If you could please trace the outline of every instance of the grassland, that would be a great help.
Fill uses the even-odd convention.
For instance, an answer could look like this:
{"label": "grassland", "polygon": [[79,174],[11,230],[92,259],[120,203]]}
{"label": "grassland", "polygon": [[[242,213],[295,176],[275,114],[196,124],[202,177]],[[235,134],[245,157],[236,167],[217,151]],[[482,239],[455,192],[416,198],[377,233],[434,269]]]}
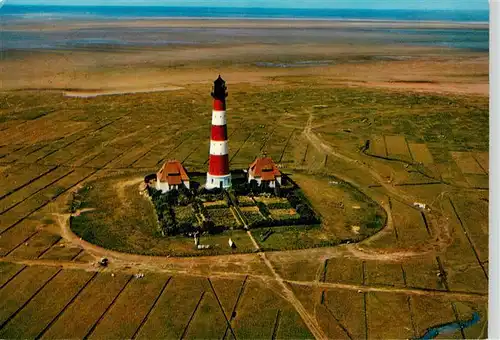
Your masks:
{"label": "grassland", "polygon": [[[476,82],[487,86],[487,65],[482,62],[484,55],[461,55],[456,58],[451,54],[431,58],[428,54],[409,61],[375,61],[369,58],[363,64],[264,71],[256,67],[232,63],[161,68],[153,72],[141,66],[137,74],[169,74],[168,81],[182,81],[182,88],[169,91],[83,98],[63,96],[60,92],[39,90],[2,91],[0,99],[0,338],[118,337],[157,338],[203,337],[252,339],[257,338],[312,338],[311,318],[328,338],[405,338],[422,336],[430,327],[469,318],[476,311],[481,315],[478,325],[445,336],[486,338],[488,265],[488,97],[470,94]],[[261,230],[250,230],[261,249],[258,254],[241,254],[256,250],[251,238],[242,229],[203,239],[202,243],[220,246],[219,256],[177,258],[173,256],[193,254],[193,240],[181,238],[173,240],[154,237],[156,223],[150,201],[138,195],[138,184],[146,174],[155,172],[166,159],[177,158],[191,171],[206,171],[211,110],[210,83],[223,64],[229,78],[228,117],[231,168],[246,168],[256,155],[266,152],[297,182],[322,219],[322,225],[303,229],[286,227],[260,242]],[[73,214],[72,227],[84,240],[68,237],[64,228],[72,191],[92,185],[85,195],[91,204],[83,202]],[[240,202],[241,211],[247,219],[263,219],[253,201]],[[36,81],[10,79],[4,84],[13,87],[46,83],[47,77]],[[119,254],[93,247],[83,240],[117,251],[148,255],[170,255],[151,257]],[[111,260],[108,269],[96,268],[94,261],[105,255]],[[81,73],[73,75],[87,85],[97,82],[93,68],[87,81]],[[128,76],[103,69],[99,71],[114,81]],[[287,210],[279,205],[270,210],[272,218],[281,218]],[[395,83],[393,79],[416,80],[420,76],[434,83]],[[304,308],[279,283],[281,279],[290,286]],[[414,201],[425,203],[430,209],[423,211],[412,206]],[[237,243],[234,252],[226,246],[229,236]],[[351,244],[337,245],[343,240],[352,240]],[[136,79],[146,87],[148,79]],[[52,58],[63,61],[65,53]],[[7,61],[12,66],[25,61]],[[77,52],[73,58],[87,58]],[[369,149],[361,152],[369,139]],[[279,202],[263,202],[271,207]]]}
{"label": "grassland", "polygon": [[[150,255],[172,255],[177,256],[226,254],[255,251],[255,247],[246,234],[239,229],[244,228],[233,209],[238,209],[247,226],[270,219],[276,221],[284,220],[285,226],[272,228],[273,234],[266,239],[258,238],[259,246],[266,250],[300,249],[336,245],[348,241],[352,242],[361,240],[379,231],[385,224],[385,211],[374,201],[345,182],[331,187],[332,178],[313,177],[298,173],[293,175],[293,179],[304,186],[304,193],[300,192],[305,202],[313,201],[313,209],[318,208],[324,219],[322,225],[294,225],[286,226],[286,221],[292,223],[301,216],[293,209],[286,198],[248,197],[240,196],[242,206],[230,209],[225,201],[204,202],[208,217],[215,225],[225,227],[225,232],[213,235],[202,235],[200,241],[211,248],[203,252],[196,249],[192,240],[181,235],[169,237],[161,236],[153,205],[146,196],[139,194],[140,178],[124,175],[114,176],[110,175],[89,183],[75,194],[70,204],[70,210],[84,212],[71,217],[71,229],[78,236],[91,243],[110,249],[126,252]],[[191,207],[177,206],[175,210],[177,220],[181,222],[197,219]],[[256,227],[254,231],[254,235],[260,235],[269,229]],[[236,248],[232,249],[228,247],[229,237],[236,243]],[[268,212],[266,217],[256,204],[262,204]],[[328,202],[315,198],[329,196]]]}
{"label": "grassland", "polygon": [[[279,317],[278,311],[286,312],[286,307],[280,298],[276,299],[275,295],[268,289],[255,284],[251,282],[246,289],[241,299],[242,308],[240,308],[234,321],[235,332],[238,337],[251,339],[260,338],[266,338],[272,336],[277,317]],[[310,338],[310,334],[301,323],[295,323],[299,320],[291,320],[291,322],[282,324],[280,328],[284,329],[284,334],[286,334],[286,327],[295,324],[298,331],[294,332],[294,337],[299,338]],[[258,313],[259,317],[255,318]]]}
{"label": "grassland", "polygon": [[106,309],[112,302],[123,290],[131,277],[124,275],[114,276],[106,273],[104,274],[99,274],[77,298],[65,312],[48,330],[43,336],[44,339],[48,339],[77,337],[82,338],[89,334],[95,324],[100,320],[101,316],[105,313]]}
{"label": "grassland", "polygon": [[2,290],[2,314],[0,314],[1,324],[5,323],[12,315],[15,312],[32,296],[42,287],[43,283],[55,274],[58,270],[41,267],[32,267],[24,270],[5,286]]}
{"label": "grassland", "polygon": [[156,309],[152,311],[150,316],[138,334],[138,338],[179,338],[183,333],[201,296],[204,291],[201,278],[193,278],[173,277],[166,289],[158,301]]}
{"label": "grassland", "polygon": [[[156,298],[162,291],[167,282],[167,278],[160,276],[149,276],[132,280],[120,295],[113,305],[96,325],[94,329],[89,334],[89,338],[132,338],[142,322],[144,317],[152,307],[152,304]],[[116,328],[116,321],[122,326]]]}
{"label": "grassland", "polygon": [[[49,326],[51,322],[71,299],[92,279],[94,275],[84,271],[69,271],[60,271],[45,285],[37,293],[17,314],[10,314],[10,319],[5,320],[0,335],[5,338],[16,338],[25,336],[36,337],[40,334]],[[30,319],[30,323],[25,321]]]}

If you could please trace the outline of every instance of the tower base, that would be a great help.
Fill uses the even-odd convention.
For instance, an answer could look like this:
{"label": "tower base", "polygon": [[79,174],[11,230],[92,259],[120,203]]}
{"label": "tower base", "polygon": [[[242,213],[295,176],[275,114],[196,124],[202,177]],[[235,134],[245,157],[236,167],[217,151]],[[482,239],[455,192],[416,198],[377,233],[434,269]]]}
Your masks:
{"label": "tower base", "polygon": [[223,189],[227,189],[231,187],[231,174],[220,176],[211,175],[210,173],[207,173],[207,178],[205,186],[205,188],[209,190],[219,188]]}

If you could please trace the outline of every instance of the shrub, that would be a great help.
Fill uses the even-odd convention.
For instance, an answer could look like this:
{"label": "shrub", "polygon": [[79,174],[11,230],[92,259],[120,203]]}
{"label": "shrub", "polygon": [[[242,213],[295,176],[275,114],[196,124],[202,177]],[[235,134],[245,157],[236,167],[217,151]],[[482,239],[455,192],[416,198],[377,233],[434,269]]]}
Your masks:
{"label": "shrub", "polygon": [[185,206],[189,205],[191,201],[189,197],[183,193],[180,193],[178,197],[178,201],[179,205],[184,206]]}
{"label": "shrub", "polygon": [[367,228],[375,229],[379,229],[384,226],[385,222],[385,218],[379,214],[377,213],[374,217],[374,218],[369,221],[366,225]]}
{"label": "shrub", "polygon": [[270,213],[266,205],[262,202],[256,202],[256,204],[259,209],[259,210],[262,214],[264,216],[267,218],[270,216]]}
{"label": "shrub", "polygon": [[183,222],[178,225],[177,232],[179,234],[183,234],[185,235],[195,231],[197,228],[192,224],[194,223],[185,222]]}
{"label": "shrub", "polygon": [[174,211],[171,207],[167,207],[167,209],[163,210],[161,210],[161,218],[159,219],[161,226],[161,227],[163,234],[170,236],[175,235],[178,233],[178,228],[177,224],[175,220],[175,215]]}
{"label": "shrub", "polygon": [[277,202],[275,203],[271,203],[267,204],[267,208],[270,209],[288,209],[292,207],[290,203],[288,202]]}

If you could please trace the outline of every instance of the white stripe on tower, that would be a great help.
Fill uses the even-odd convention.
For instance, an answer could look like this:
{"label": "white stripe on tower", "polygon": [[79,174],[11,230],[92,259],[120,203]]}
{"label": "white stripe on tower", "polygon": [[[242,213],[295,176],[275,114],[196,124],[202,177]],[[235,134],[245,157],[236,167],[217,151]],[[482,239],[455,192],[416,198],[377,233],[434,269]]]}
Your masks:
{"label": "white stripe on tower", "polygon": [[215,141],[211,140],[210,143],[210,154],[213,155],[224,155],[228,154],[228,141]]}
{"label": "white stripe on tower", "polygon": [[223,126],[221,125],[226,125],[226,111],[221,111],[213,110],[212,113],[212,125]]}

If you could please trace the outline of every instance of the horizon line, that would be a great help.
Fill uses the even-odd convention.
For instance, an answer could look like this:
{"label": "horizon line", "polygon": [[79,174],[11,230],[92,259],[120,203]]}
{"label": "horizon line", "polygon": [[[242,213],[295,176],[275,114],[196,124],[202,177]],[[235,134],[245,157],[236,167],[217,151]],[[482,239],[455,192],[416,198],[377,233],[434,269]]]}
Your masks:
{"label": "horizon line", "polygon": [[327,7],[323,8],[317,7],[308,8],[304,7],[259,7],[237,6],[218,6],[182,5],[151,5],[129,4],[115,4],[111,5],[105,4],[94,5],[78,4],[66,4],[62,5],[52,4],[31,4],[27,3],[23,4],[11,4],[7,1],[5,1],[2,7],[23,7],[27,6],[40,7],[148,7],[152,8],[156,7],[167,8],[223,8],[232,9],[236,8],[241,9],[263,9],[267,10],[271,9],[280,10],[359,10],[382,11],[408,11],[431,12],[438,12],[442,11],[447,12],[489,12],[489,9],[416,9],[394,8],[383,9],[379,8],[363,8],[341,7],[337,8]]}

